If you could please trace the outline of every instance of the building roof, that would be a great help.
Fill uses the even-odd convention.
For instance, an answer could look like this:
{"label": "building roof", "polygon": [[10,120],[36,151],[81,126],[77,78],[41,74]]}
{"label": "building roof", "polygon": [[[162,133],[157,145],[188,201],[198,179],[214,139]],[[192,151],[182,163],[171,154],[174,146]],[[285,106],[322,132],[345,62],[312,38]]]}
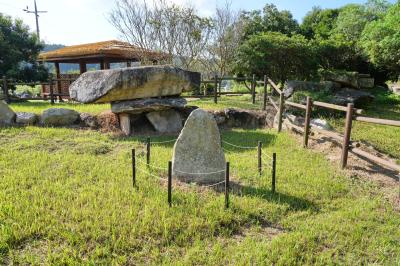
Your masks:
{"label": "building roof", "polygon": [[77,63],[81,61],[89,62],[95,62],[101,59],[108,59],[115,62],[129,60],[139,60],[145,57],[150,60],[159,60],[165,58],[166,54],[149,50],[142,49],[125,42],[114,40],[84,44],[68,46],[52,51],[40,53],[38,58],[40,61],[55,62],[72,62]]}

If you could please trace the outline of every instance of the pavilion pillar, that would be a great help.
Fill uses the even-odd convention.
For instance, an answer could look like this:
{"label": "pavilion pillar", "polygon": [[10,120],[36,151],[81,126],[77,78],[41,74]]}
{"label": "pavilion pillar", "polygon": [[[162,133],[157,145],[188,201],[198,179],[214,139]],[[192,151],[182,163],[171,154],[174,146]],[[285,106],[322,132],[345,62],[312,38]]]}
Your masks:
{"label": "pavilion pillar", "polygon": [[100,69],[102,70],[106,69],[105,68],[104,60],[102,58],[100,61]]}
{"label": "pavilion pillar", "polygon": [[61,76],[60,71],[60,67],[59,62],[55,62],[54,65],[55,63],[56,77],[56,90],[59,95],[59,99],[60,103],[62,101],[61,92],[62,88],[61,87],[61,82],[60,80]]}
{"label": "pavilion pillar", "polygon": [[104,69],[110,69],[110,62],[106,60],[104,60]]}
{"label": "pavilion pillar", "polygon": [[127,66],[127,67],[131,67],[131,62],[129,61],[126,62]]}
{"label": "pavilion pillar", "polygon": [[79,63],[80,69],[80,74],[82,74],[87,71],[86,64],[85,62],[81,62]]}

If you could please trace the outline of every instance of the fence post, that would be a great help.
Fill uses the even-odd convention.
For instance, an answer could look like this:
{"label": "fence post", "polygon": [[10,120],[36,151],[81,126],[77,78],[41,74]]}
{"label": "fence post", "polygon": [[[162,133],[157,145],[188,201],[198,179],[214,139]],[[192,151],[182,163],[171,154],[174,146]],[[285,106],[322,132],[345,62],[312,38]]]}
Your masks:
{"label": "fence post", "polygon": [[354,104],[350,103],[349,102],[347,106],[346,117],[345,130],[343,140],[342,148],[341,165],[342,169],[344,169],[347,165],[348,154],[350,141],[351,132],[352,126],[353,112],[354,108]]}
{"label": "fence post", "polygon": [[271,189],[273,193],[275,193],[276,177],[276,153],[273,153],[272,158],[272,184]]}
{"label": "fence post", "polygon": [[168,163],[168,204],[170,208],[172,205],[172,163],[170,160]]}
{"label": "fence post", "polygon": [[10,103],[10,101],[8,93],[7,80],[7,78],[4,74],[3,77],[3,91],[5,99],[6,102],[9,103]]}
{"label": "fence post", "polygon": [[136,164],[135,149],[132,149],[132,177],[133,187],[137,186],[136,185]]}
{"label": "fence post", "polygon": [[310,132],[310,124],[312,108],[312,100],[311,98],[307,96],[306,109],[305,121],[304,128],[304,141],[303,146],[306,148],[308,145],[309,136]]}
{"label": "fence post", "polygon": [[214,103],[217,104],[217,95],[218,79],[218,75],[215,75],[214,78],[215,79],[214,86]]}
{"label": "fence post", "polygon": [[258,141],[258,168],[259,174],[261,177],[262,173],[262,142],[260,141]]}
{"label": "fence post", "polygon": [[147,139],[146,148],[146,161],[147,167],[149,167],[150,161],[150,152],[151,152],[150,148],[151,144],[149,136]]}
{"label": "fence post", "polygon": [[279,105],[278,116],[278,132],[281,132],[282,128],[283,117],[284,103],[284,94],[282,93],[280,93]]}
{"label": "fence post", "polygon": [[251,86],[252,92],[251,90],[252,94],[252,104],[255,104],[255,93],[256,85],[255,74],[253,74],[252,79]]}
{"label": "fence post", "polygon": [[52,76],[50,76],[49,78],[49,82],[50,98],[50,102],[53,106],[54,102],[54,98],[53,83]]}
{"label": "fence post", "polygon": [[226,209],[229,208],[229,190],[230,186],[229,185],[229,171],[230,163],[228,162],[226,162],[225,177],[225,207]]}
{"label": "fence post", "polygon": [[266,110],[267,96],[267,85],[268,87],[267,79],[267,75],[264,75],[264,89],[263,104],[263,108],[264,112]]}

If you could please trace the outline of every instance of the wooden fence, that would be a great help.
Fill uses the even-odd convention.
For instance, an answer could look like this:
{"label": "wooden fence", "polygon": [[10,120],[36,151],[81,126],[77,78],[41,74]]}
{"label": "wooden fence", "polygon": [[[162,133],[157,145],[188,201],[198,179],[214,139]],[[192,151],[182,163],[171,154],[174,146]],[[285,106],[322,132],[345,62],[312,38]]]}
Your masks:
{"label": "wooden fence", "polygon": [[[354,120],[362,122],[400,127],[400,121],[394,120],[383,119],[361,116],[364,110],[354,108],[353,104],[349,103],[346,107],[328,103],[318,101],[314,101],[308,96],[305,105],[285,100],[284,94],[271,79],[267,79],[272,89],[278,93],[279,97],[279,104],[270,96],[267,96],[270,102],[278,112],[278,131],[282,131],[283,115],[285,106],[293,107],[301,110],[305,112],[305,120],[303,128],[288,121],[286,121],[287,126],[303,134],[303,143],[304,147],[308,146],[309,135],[313,131],[333,139],[342,144],[341,167],[344,168],[347,166],[348,156],[349,151],[355,154],[368,159],[378,164],[383,165],[400,173],[400,166],[390,161],[386,160],[364,151],[358,148],[358,143],[351,141],[352,124]],[[330,131],[311,127],[311,117],[313,108],[324,108],[344,112],[346,113],[345,127],[343,135],[335,131]]]}

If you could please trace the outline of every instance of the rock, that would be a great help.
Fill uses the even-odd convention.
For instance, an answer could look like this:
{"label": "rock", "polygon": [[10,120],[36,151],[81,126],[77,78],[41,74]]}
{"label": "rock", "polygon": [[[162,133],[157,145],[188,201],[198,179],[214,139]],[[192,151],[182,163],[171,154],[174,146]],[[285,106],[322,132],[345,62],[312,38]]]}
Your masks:
{"label": "rock", "polygon": [[339,83],[343,85],[344,86],[349,86],[355,88],[359,88],[359,84],[358,81],[359,77],[358,72],[337,71],[336,71],[325,71],[323,74],[326,80],[327,80]]}
{"label": "rock", "polygon": [[166,97],[164,98],[150,98],[133,100],[116,102],[111,103],[111,108],[112,112],[117,113],[124,113],[137,114],[145,112],[149,112],[165,110],[173,108],[184,108],[187,102],[184,98],[178,97],[179,98],[173,97]]}
{"label": "rock", "polygon": [[174,110],[170,109],[168,110],[159,111],[147,113],[146,116],[147,118],[157,131],[163,133],[168,133],[179,132],[182,128],[182,119],[178,112]]}
{"label": "rock", "polygon": [[[221,145],[220,133],[216,122],[212,114],[201,109],[197,109],[192,112],[188,118],[174,146],[172,165],[173,176],[183,181],[190,182],[194,182],[200,184],[208,184],[218,182],[224,180],[225,158]],[[200,174],[202,173],[212,173],[210,174]]]}
{"label": "rock", "polygon": [[98,126],[97,118],[94,116],[88,113],[80,113],[80,120],[84,126],[94,129],[98,128],[99,124]]}
{"label": "rock", "polygon": [[398,84],[391,86],[390,89],[394,94],[399,95],[400,95],[400,85],[396,85]]}
{"label": "rock", "polygon": [[50,108],[46,110],[42,113],[41,120],[41,124],[45,125],[54,126],[66,126],[71,125],[78,121],[79,117],[79,113],[73,110],[61,108]]}
{"label": "rock", "polygon": [[16,123],[26,125],[33,125],[38,121],[38,117],[35,113],[23,112],[17,112],[16,115]]}
{"label": "rock", "polygon": [[215,120],[216,120],[217,125],[221,125],[225,123],[226,122],[226,118],[225,113],[224,111],[216,111],[212,112],[213,115]]}
{"label": "rock", "polygon": [[200,73],[183,70],[172,66],[144,66],[140,67],[136,67],[117,69],[93,71],[86,72],[79,76],[77,80],[72,83],[69,89],[71,98],[74,100],[85,103],[98,102],[111,102],[154,97],[179,95],[184,91],[189,91],[200,86]]}
{"label": "rock", "polygon": [[291,80],[286,82],[283,90],[285,97],[285,98],[289,98],[293,95],[295,91],[323,91],[332,92],[336,90],[336,89],[340,89],[340,84],[332,81],[312,82],[305,81]]}
{"label": "rock", "polygon": [[360,88],[370,89],[374,87],[375,83],[375,82],[374,78],[363,77],[358,79],[358,83]]}
{"label": "rock", "polygon": [[334,104],[346,106],[349,103],[353,103],[355,108],[360,108],[373,101],[375,97],[370,93],[368,92],[352,89],[348,88],[344,88],[335,94],[332,101]]}
{"label": "rock", "polygon": [[16,114],[13,111],[4,100],[0,100],[0,125],[12,125],[15,121]]}
{"label": "rock", "polygon": [[259,112],[255,111],[238,109],[228,108],[229,109],[225,109],[226,125],[229,127],[252,128],[257,128],[265,125],[265,119],[266,117],[265,112]]}
{"label": "rock", "polygon": [[113,113],[109,110],[108,111],[104,111],[97,116],[97,122],[102,132],[120,132],[120,125],[119,121],[118,116],[117,114]]}
{"label": "rock", "polygon": [[334,129],[332,127],[326,120],[320,119],[316,118],[318,119],[312,119],[310,122],[311,127],[314,127],[320,129],[326,130],[330,130]]}

